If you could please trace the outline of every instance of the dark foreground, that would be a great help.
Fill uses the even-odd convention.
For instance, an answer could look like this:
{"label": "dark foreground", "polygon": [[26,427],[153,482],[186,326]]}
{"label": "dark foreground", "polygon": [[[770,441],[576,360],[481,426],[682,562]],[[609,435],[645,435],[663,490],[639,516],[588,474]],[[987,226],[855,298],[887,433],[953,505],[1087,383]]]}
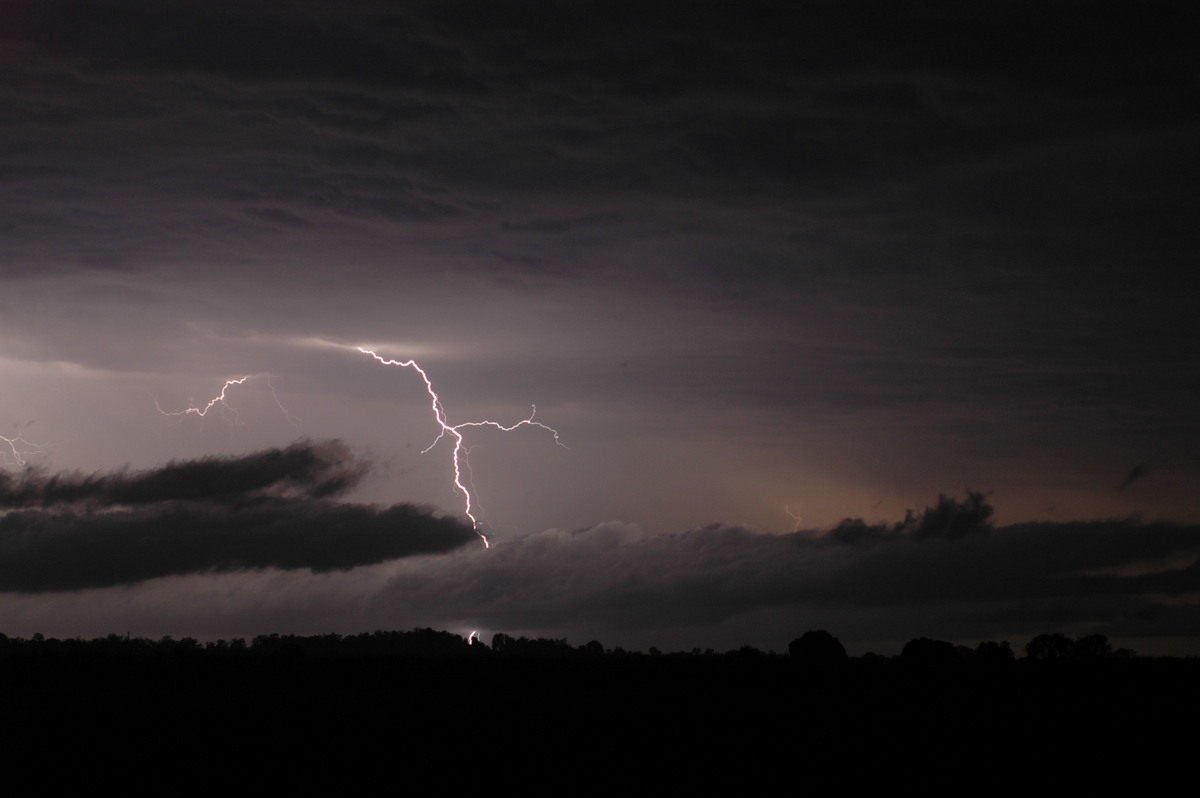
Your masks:
{"label": "dark foreground", "polygon": [[754,794],[865,787],[891,791],[998,792],[1121,786],[1153,789],[1165,785],[1192,760],[1200,695],[1200,660],[1117,658],[1087,660],[933,661],[875,658],[820,665],[756,651],[654,655],[606,652],[597,644],[575,650],[558,640],[492,649],[429,630],[343,638],[257,638],[252,645],[202,646],[187,640],[0,641],[4,721],[3,762],[7,784],[51,790],[56,786],[220,794],[303,789],[355,794],[415,789],[577,794],[705,789]]}

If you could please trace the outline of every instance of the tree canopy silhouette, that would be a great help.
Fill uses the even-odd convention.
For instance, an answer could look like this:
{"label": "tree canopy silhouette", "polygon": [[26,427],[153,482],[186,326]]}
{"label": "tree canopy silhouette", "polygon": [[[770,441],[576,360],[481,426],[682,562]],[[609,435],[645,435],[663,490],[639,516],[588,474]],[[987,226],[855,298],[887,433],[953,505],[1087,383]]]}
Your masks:
{"label": "tree canopy silhouette", "polygon": [[845,648],[839,640],[826,630],[811,630],[804,633],[801,637],[791,641],[788,646],[789,655],[798,663],[806,665],[825,666],[839,664],[845,662],[848,658]]}

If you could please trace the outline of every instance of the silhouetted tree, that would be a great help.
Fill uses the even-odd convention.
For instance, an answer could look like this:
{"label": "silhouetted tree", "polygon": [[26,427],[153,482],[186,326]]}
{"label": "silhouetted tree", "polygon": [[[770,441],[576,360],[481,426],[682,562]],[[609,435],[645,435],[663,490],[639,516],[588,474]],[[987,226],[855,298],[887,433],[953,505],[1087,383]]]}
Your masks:
{"label": "silhouetted tree", "polygon": [[1008,641],[997,642],[991,641],[985,641],[979,643],[973,653],[973,659],[982,664],[990,664],[1009,663],[1015,661],[1015,656]]}
{"label": "silhouetted tree", "polygon": [[766,655],[761,651],[748,644],[745,644],[735,651],[729,652],[731,656],[737,657],[741,661],[745,662],[762,660]]}
{"label": "silhouetted tree", "polygon": [[1106,636],[1098,634],[1083,636],[1074,641],[1074,657],[1082,659],[1094,659],[1112,657],[1113,649]]}
{"label": "silhouetted tree", "polygon": [[946,641],[935,640],[924,637],[910,640],[903,648],[900,656],[902,660],[915,663],[954,662],[959,659],[954,644]]}
{"label": "silhouetted tree", "polygon": [[603,646],[598,640],[592,640],[580,648],[580,652],[587,656],[592,658],[603,657],[605,652]]}
{"label": "silhouetted tree", "polygon": [[846,661],[848,657],[844,647],[839,640],[826,630],[811,630],[804,633],[801,637],[790,642],[788,646],[788,653],[796,662],[807,665],[835,665]]}
{"label": "silhouetted tree", "polygon": [[1071,658],[1074,654],[1074,643],[1062,633],[1052,633],[1035,636],[1026,646],[1026,656],[1031,659],[1038,660],[1054,660]]}

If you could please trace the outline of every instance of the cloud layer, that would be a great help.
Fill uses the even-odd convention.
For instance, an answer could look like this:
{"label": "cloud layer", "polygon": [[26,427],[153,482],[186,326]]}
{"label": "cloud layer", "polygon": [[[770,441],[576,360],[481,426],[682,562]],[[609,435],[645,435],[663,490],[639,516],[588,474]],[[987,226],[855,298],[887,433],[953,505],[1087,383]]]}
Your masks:
{"label": "cloud layer", "polygon": [[[199,0],[8,0],[0,40],[0,422],[47,448],[31,459],[99,474],[11,474],[0,479],[3,584],[14,590],[97,589],[37,597],[46,619],[109,616],[121,631],[128,596],[148,596],[143,618],[213,604],[212,585],[247,591],[243,607],[156,629],[176,634],[244,616],[252,634],[304,624],[490,622],[510,630],[650,629],[656,620],[764,630],[767,616],[859,624],[859,634],[993,634],[1041,618],[1156,631],[1191,617],[1189,525],[1200,521],[1200,419],[1194,408],[1200,347],[1194,197],[1200,178],[1200,11],[1182,0],[911,3],[876,1],[727,3],[389,0],[276,2],[230,8]],[[428,366],[452,420],[525,418],[530,406],[567,436],[569,451],[471,433],[479,502],[500,532],[494,552],[466,546],[443,557],[389,557],[461,545],[468,530],[432,531],[436,516],[348,504],[352,495],[459,509],[444,444],[421,456],[437,432],[419,383],[360,360],[351,345],[368,344]],[[162,418],[150,397],[177,408],[236,374],[276,377],[248,382],[231,400],[244,422]],[[916,503],[967,484],[995,490],[1000,518],[981,517],[982,504],[884,525]],[[369,477],[344,454],[280,448],[296,434],[280,399],[314,438],[336,437],[381,464]],[[1122,518],[1137,514],[1180,521],[1179,528],[1123,521],[1014,526],[1012,521]],[[794,515],[830,534],[771,537],[749,531],[792,529]],[[244,459],[199,460],[200,453],[254,451]],[[275,571],[366,564],[352,573]],[[431,529],[420,546],[392,527]]]}
{"label": "cloud layer", "polygon": [[[973,494],[961,501],[948,497],[894,525],[868,525],[850,519],[831,531],[768,535],[737,526],[713,525],[673,534],[652,534],[635,524],[608,522],[584,529],[495,538],[491,549],[473,546],[471,530],[401,506],[385,511],[320,502],[306,503],[303,519],[273,498],[243,509],[194,515],[190,506],[152,521],[103,513],[80,527],[72,515],[64,519],[63,547],[43,536],[41,545],[13,551],[14,527],[0,519],[7,548],[0,575],[8,591],[41,591],[134,582],[154,575],[189,574],[120,588],[33,596],[10,592],[0,612],[8,633],[103,634],[119,624],[142,634],[251,635],[270,630],[305,633],[433,626],[465,633],[477,629],[640,647],[735,647],[746,643],[777,650],[809,628],[829,628],[857,653],[872,648],[895,653],[906,640],[921,636],[960,640],[1024,639],[1043,632],[1099,633],[1143,651],[1174,652],[1200,621],[1200,530],[1198,526],[1121,520],[989,526],[987,508]],[[210,521],[233,523],[237,534],[203,526]],[[435,557],[403,557],[453,548],[457,550]],[[284,568],[308,568],[312,574],[284,573]]]}
{"label": "cloud layer", "polygon": [[[915,636],[954,627],[959,636],[1017,635],[1075,626],[1125,634],[1138,625],[1152,633],[1177,634],[1200,618],[1200,527],[1128,520],[1027,524],[990,528],[969,518],[980,505],[943,498],[941,503],[880,535],[850,539],[838,532],[765,535],[741,528],[716,525],[672,535],[644,535],[634,525],[606,524],[574,532],[550,531],[497,545],[484,556],[470,555],[454,564],[455,577],[434,569],[402,569],[380,595],[435,614],[451,608],[498,628],[600,629],[621,630],[710,626],[738,618],[750,637],[755,613],[774,612],[797,618],[805,613],[894,612],[903,608],[908,629],[894,633]],[[944,524],[954,512],[963,512],[957,530]]]}
{"label": "cloud layer", "polygon": [[265,568],[326,570],[351,568],[406,556],[448,551],[478,538],[462,523],[407,504],[387,508],[335,502],[331,498],[353,486],[367,470],[340,442],[302,443],[243,456],[170,463],[151,472],[47,475],[35,470],[0,476],[0,590],[26,592],[61,591],[132,583],[169,575]]}

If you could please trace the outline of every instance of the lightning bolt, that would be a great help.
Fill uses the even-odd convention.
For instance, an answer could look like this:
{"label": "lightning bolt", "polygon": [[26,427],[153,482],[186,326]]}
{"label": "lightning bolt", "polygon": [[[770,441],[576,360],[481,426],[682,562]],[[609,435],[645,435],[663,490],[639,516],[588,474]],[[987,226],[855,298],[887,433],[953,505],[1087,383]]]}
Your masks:
{"label": "lightning bolt", "polygon": [[271,380],[271,375],[267,373],[266,378],[267,384],[272,394],[274,400],[279,409],[287,421],[299,432],[301,423],[300,419],[292,415],[284,406],[279,398],[274,385]]}
{"label": "lightning bolt", "polygon": [[26,457],[30,455],[43,455],[47,454],[45,447],[27,440],[20,433],[11,438],[0,435],[0,439],[7,447],[7,451],[0,449],[0,462],[7,466],[13,464],[22,467],[26,465]]}
{"label": "lightning bolt", "polygon": [[538,427],[551,433],[557,445],[567,448],[560,440],[558,431],[534,419],[537,407],[533,404],[529,417],[508,426],[492,420],[462,422],[456,425],[450,424],[439,396],[426,372],[413,360],[398,360],[385,358],[374,351],[363,347],[356,347],[358,351],[371,357],[383,365],[414,369],[419,374],[426,387],[431,409],[440,428],[437,437],[421,454],[428,453],[446,436],[454,439],[453,456],[453,484],[456,490],[464,496],[464,512],[471,521],[473,528],[484,543],[485,548],[490,548],[490,543],[481,529],[481,523],[473,513],[474,501],[471,490],[463,483],[463,469],[470,470],[461,429],[468,427],[491,427],[508,433],[522,426]]}
{"label": "lightning bolt", "polygon": [[796,513],[794,513],[790,510],[790,506],[785,505],[784,511],[793,519],[794,523],[793,532],[799,532],[803,517]]}
{"label": "lightning bolt", "polygon": [[[490,544],[483,530],[483,522],[474,514],[477,503],[473,495],[474,485],[469,460],[470,448],[466,448],[462,429],[470,427],[491,427],[504,432],[511,432],[523,426],[536,427],[551,433],[556,445],[565,448],[556,429],[535,420],[536,405],[531,405],[531,411],[528,417],[510,425],[491,420],[462,422],[455,425],[450,424],[442,403],[427,373],[413,360],[398,360],[385,358],[374,351],[363,347],[355,347],[358,351],[371,357],[382,365],[409,368],[418,373],[424,383],[439,431],[433,442],[423,450],[422,454],[428,453],[445,437],[453,438],[453,486],[464,497],[464,511],[485,547],[490,548]],[[188,407],[177,411],[164,410],[155,396],[155,406],[162,415],[174,417],[193,415],[203,418],[217,406],[233,414],[234,424],[240,423],[237,411],[227,403],[227,394],[232,386],[241,386],[254,375],[247,375],[226,380],[218,394],[202,405]],[[292,416],[282,404],[268,373],[266,377],[267,384],[278,407],[288,421],[298,428],[299,420]],[[24,464],[21,455],[33,452],[19,452],[15,442],[21,439],[0,438],[9,443],[18,462]],[[467,478],[464,484],[464,470]]]}
{"label": "lightning bolt", "polygon": [[[163,409],[159,403],[157,396],[154,397],[155,405],[159,412],[165,416],[181,417],[188,415],[193,415],[203,418],[216,406],[221,406],[222,410],[233,414],[233,424],[240,424],[240,417],[237,410],[228,404],[226,394],[233,385],[241,386],[254,375],[247,375],[241,377],[226,380],[219,393],[202,406],[193,406],[177,411],[168,411]],[[268,387],[277,406],[287,421],[299,431],[300,420],[289,413],[282,403],[271,380],[271,374],[265,376]]]}
{"label": "lightning bolt", "polygon": [[247,375],[240,378],[231,379],[227,380],[218,394],[202,407],[189,407],[179,411],[165,411],[159,404],[157,396],[155,396],[155,405],[159,412],[166,416],[176,416],[195,415],[199,417],[205,417],[212,408],[219,405],[234,414],[235,423],[238,423],[238,413],[227,403],[226,394],[231,386],[244,384],[251,376]]}

